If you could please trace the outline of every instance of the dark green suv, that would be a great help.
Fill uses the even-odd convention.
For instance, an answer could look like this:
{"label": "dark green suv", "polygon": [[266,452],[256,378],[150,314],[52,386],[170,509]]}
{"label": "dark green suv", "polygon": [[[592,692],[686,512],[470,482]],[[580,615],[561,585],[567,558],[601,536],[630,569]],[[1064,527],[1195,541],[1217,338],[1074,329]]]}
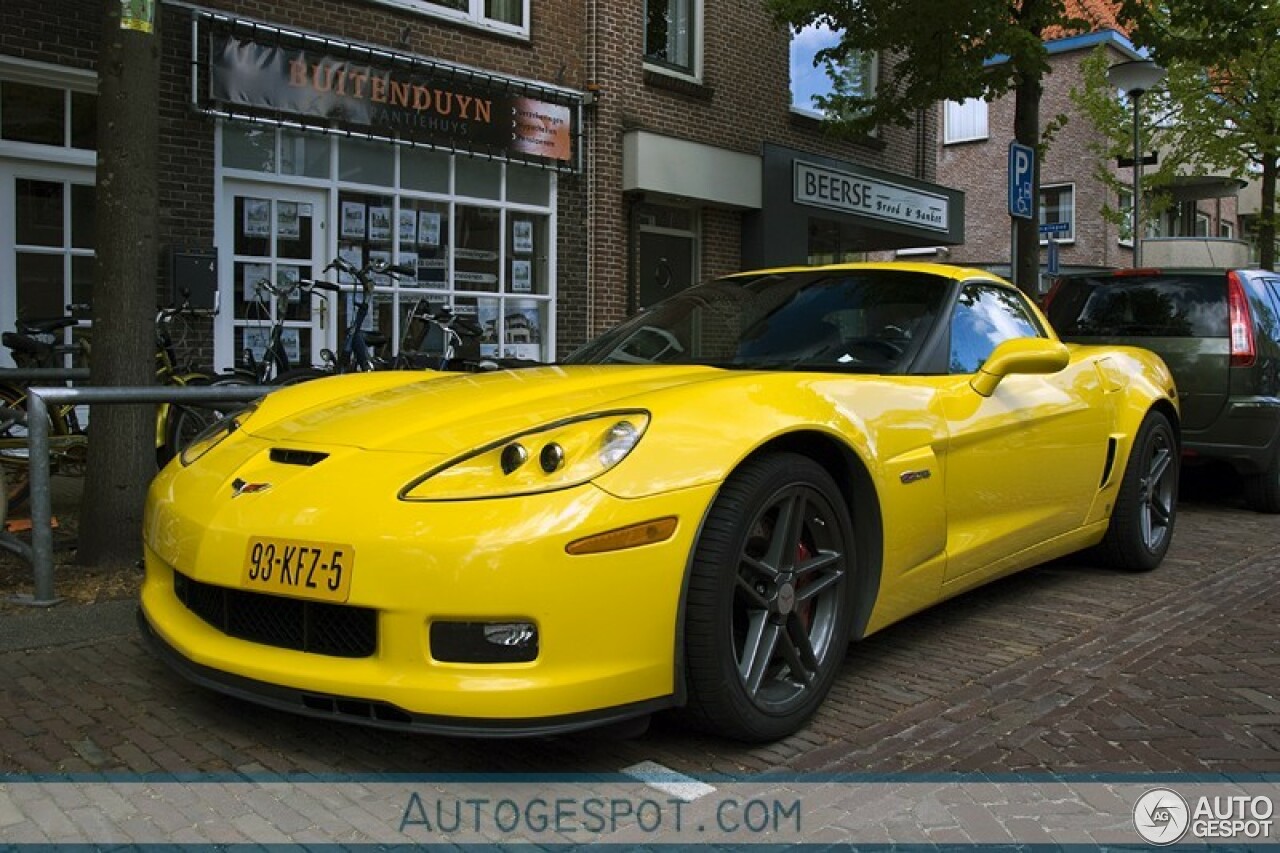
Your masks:
{"label": "dark green suv", "polygon": [[1045,301],[1049,319],[1061,337],[1069,342],[1123,344],[1142,347],[1161,355],[1175,377],[1181,406],[1183,451],[1188,461],[1215,459],[1230,463],[1243,477],[1248,505],[1261,512],[1280,513],[1280,274],[1262,270],[1173,270],[1139,269],[1068,275],[1059,279]]}

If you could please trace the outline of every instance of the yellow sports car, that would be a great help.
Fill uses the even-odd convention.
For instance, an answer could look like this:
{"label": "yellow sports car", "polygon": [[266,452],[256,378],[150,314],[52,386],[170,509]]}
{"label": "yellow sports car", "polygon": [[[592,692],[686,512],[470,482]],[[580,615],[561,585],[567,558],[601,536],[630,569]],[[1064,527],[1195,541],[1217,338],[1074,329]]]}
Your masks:
{"label": "yellow sports car", "polygon": [[377,372],[331,378],[282,389],[204,433],[153,482],[146,513],[141,628],[165,661],[198,683],[277,708],[387,727],[502,736],[563,732],[679,707],[693,722],[734,738],[767,741],[796,731],[825,699],[849,642],[996,577],[1087,547],[1120,570],[1145,571],[1159,564],[1173,535],[1179,453],[1177,397],[1169,371],[1156,356],[1137,348],[1064,346],[1023,293],[985,271],[924,264],[857,264],[744,273],[690,288],[599,337],[560,364],[492,373]]}

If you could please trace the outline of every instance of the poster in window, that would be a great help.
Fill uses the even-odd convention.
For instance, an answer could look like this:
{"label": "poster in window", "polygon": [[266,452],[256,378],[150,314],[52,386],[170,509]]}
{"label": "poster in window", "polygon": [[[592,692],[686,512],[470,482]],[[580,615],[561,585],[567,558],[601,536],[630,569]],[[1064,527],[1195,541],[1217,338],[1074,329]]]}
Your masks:
{"label": "poster in window", "polygon": [[267,199],[244,198],[243,211],[243,234],[247,237],[269,237],[271,225],[271,202]]}
{"label": "poster in window", "polygon": [[403,209],[399,211],[399,241],[402,247],[411,247],[417,242],[417,213],[413,210],[405,210]]}
{"label": "poster in window", "polygon": [[513,234],[513,251],[518,254],[531,254],[534,248],[533,227],[533,222],[529,220],[513,220],[512,224]]}
{"label": "poster in window", "polygon": [[270,300],[270,292],[262,282],[270,280],[270,264],[243,264],[242,269],[242,297],[247,302],[253,302],[260,301],[264,304],[268,304]]}
{"label": "poster in window", "polygon": [[429,211],[419,211],[418,216],[418,243],[425,247],[440,247],[442,219],[440,213]]}
{"label": "poster in window", "polygon": [[362,202],[343,201],[341,207],[341,238],[363,240],[366,236],[366,207]]}
{"label": "poster in window", "polygon": [[368,233],[370,241],[377,242],[389,242],[391,238],[391,208],[384,206],[369,206],[369,214]]}
{"label": "poster in window", "polygon": [[[357,268],[361,268],[364,262],[362,249],[359,245],[344,244],[339,247],[339,257],[353,266]],[[339,282],[345,284],[351,284],[355,283],[355,278],[352,274],[339,271]]]}
{"label": "poster in window", "polygon": [[540,359],[541,327],[539,303],[509,302],[503,315],[504,340],[502,350],[503,357],[535,360]]}
{"label": "poster in window", "polygon": [[481,344],[482,355],[489,357],[499,357],[498,320],[500,309],[500,303],[496,300],[482,299],[477,301],[475,319],[482,329]]}
{"label": "poster in window", "polygon": [[296,287],[302,276],[302,269],[297,266],[290,266],[282,265],[277,268],[276,283],[278,291],[287,292],[289,301],[296,302],[301,299],[301,291]]}
{"label": "poster in window", "polygon": [[301,236],[300,223],[300,212],[298,203],[286,202],[278,202],[277,207],[277,236],[282,239],[297,239]]}
{"label": "poster in window", "polygon": [[[391,265],[391,253],[387,250],[371,250],[369,253],[369,262],[371,266],[379,264]],[[389,275],[385,273],[379,273],[372,276],[374,283],[380,286],[388,286],[392,283]]]}
{"label": "poster in window", "polygon": [[522,293],[532,292],[532,264],[530,260],[512,260],[511,281],[511,288],[513,292]]}

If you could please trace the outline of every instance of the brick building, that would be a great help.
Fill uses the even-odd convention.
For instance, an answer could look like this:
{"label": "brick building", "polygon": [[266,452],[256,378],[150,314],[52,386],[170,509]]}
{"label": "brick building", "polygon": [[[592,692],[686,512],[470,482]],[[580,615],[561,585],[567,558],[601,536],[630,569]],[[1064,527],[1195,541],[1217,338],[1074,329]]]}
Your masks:
{"label": "brick building", "polygon": [[[1099,131],[1072,99],[1071,91],[1085,89],[1083,62],[1098,48],[1104,49],[1111,64],[1142,58],[1125,36],[1114,28],[1114,10],[1103,0],[1082,3],[1075,16],[1104,26],[1079,36],[1056,33],[1045,42],[1051,71],[1045,78],[1040,112],[1042,124],[1063,114],[1068,122],[1054,133],[1040,164],[1040,223],[1060,229],[1041,240],[1041,265],[1047,285],[1049,237],[1056,241],[1061,270],[1128,267],[1132,262],[1132,226],[1106,220],[1102,209],[1130,211],[1132,170],[1128,165],[1105,164],[1126,188],[1117,193],[1098,176],[1099,160],[1092,146],[1101,140]],[[1005,178],[1014,123],[1014,98],[1009,96],[987,103],[979,100],[939,105],[937,179],[966,193],[966,231],[964,244],[925,253],[941,260],[988,267],[1007,274],[1010,254],[1010,220]],[[1240,183],[1208,175],[1184,176],[1169,189],[1173,204],[1146,227],[1143,264],[1227,265],[1245,263],[1247,257],[1236,198]]]}
{"label": "brick building", "polygon": [[[217,306],[206,335],[217,367],[229,367],[243,350],[261,346],[275,309],[287,316],[286,341],[301,362],[318,363],[322,347],[332,347],[352,308],[350,295],[272,303],[257,283],[316,277],[335,255],[360,263],[381,259],[417,266],[416,279],[381,282],[374,311],[376,325],[395,342],[409,307],[421,298],[474,314],[488,331],[485,352],[551,359],[642,306],[697,279],[746,266],[845,257],[861,252],[960,243],[965,205],[960,193],[935,184],[936,118],[925,111],[914,129],[889,128],[863,140],[837,143],[814,118],[792,110],[787,63],[790,34],[771,21],[760,4],[710,0],[277,0],[206,0],[157,4],[163,49],[161,124],[161,302],[190,293],[193,303]],[[11,328],[17,318],[60,314],[64,304],[110,298],[93,284],[93,211],[96,62],[101,0],[7,0],[0,8],[0,328]]]}

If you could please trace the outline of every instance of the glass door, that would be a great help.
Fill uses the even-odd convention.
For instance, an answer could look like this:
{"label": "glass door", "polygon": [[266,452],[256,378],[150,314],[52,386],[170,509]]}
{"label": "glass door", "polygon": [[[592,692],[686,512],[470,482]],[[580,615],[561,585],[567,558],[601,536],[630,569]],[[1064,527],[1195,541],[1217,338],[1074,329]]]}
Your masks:
{"label": "glass door", "polygon": [[262,362],[274,326],[279,326],[283,348],[291,367],[319,365],[320,350],[328,344],[333,309],[322,291],[312,296],[297,289],[299,280],[321,278],[325,264],[327,204],[324,192],[302,188],[229,182],[225,184],[218,226],[220,292],[215,359],[220,369]]}
{"label": "glass door", "polygon": [[[92,170],[48,164],[0,164],[0,229],[0,279],[13,284],[0,291],[0,329],[14,330],[16,322],[61,317],[71,311],[82,320],[80,327],[59,332],[63,343],[72,343],[75,338],[88,333],[94,271],[95,191]],[[0,355],[0,364],[13,365],[12,355],[6,348]]]}

